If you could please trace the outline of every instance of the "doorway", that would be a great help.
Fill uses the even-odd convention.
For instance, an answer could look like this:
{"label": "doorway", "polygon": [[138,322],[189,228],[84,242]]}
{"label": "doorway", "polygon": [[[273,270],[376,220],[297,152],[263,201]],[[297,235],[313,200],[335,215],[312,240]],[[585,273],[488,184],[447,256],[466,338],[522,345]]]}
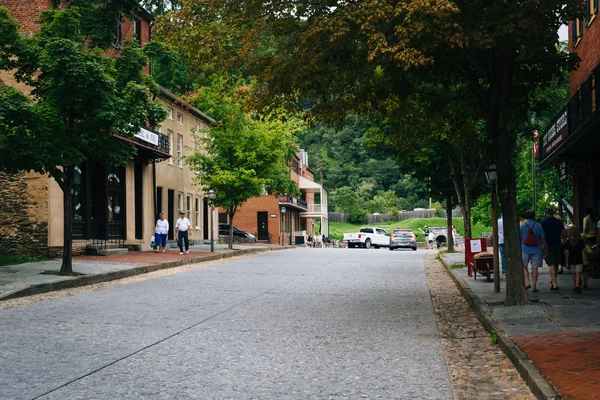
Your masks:
{"label": "doorway", "polygon": [[269,238],[268,225],[268,212],[257,212],[257,213],[258,240],[268,240]]}
{"label": "doorway", "polygon": [[168,189],[168,202],[167,206],[168,210],[167,215],[168,213],[168,220],[170,224],[168,235],[168,240],[172,240],[174,239],[173,228],[176,221],[175,222],[174,203],[174,190]]}

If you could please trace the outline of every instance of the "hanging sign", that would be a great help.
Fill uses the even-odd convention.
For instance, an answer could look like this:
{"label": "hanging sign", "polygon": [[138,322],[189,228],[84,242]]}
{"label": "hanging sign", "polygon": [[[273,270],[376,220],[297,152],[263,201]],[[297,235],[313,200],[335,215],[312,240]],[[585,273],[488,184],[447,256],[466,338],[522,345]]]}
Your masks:
{"label": "hanging sign", "polygon": [[144,141],[152,144],[156,146],[158,146],[159,140],[159,136],[155,133],[143,128],[141,128],[140,132],[134,136]]}

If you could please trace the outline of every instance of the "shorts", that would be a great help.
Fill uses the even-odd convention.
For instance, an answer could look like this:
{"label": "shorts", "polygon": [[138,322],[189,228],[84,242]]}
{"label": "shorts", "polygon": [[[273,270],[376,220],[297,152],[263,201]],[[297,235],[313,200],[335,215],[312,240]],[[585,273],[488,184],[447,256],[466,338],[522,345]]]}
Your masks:
{"label": "shorts", "polygon": [[531,268],[541,268],[543,265],[543,253],[532,254],[528,254],[522,253],[522,259],[523,267],[527,268],[530,262],[531,262]]}
{"label": "shorts", "polygon": [[561,246],[551,246],[553,247],[548,247],[548,253],[545,259],[546,263],[550,266],[556,266],[561,265],[561,259],[563,251]]}
{"label": "shorts", "polygon": [[581,264],[575,264],[571,266],[573,268],[573,272],[579,272],[579,273],[583,272],[583,265]]}
{"label": "shorts", "polygon": [[428,240],[428,243],[431,244],[433,243],[433,240]]}

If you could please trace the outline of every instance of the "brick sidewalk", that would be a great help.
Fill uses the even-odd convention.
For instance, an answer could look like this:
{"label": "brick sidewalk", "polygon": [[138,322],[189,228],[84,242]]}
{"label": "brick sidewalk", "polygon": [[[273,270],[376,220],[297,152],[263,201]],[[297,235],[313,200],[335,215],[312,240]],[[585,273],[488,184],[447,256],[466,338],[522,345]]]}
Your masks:
{"label": "brick sidewalk", "polygon": [[107,257],[103,256],[74,256],[73,261],[104,263],[109,264],[128,264],[143,265],[156,264],[168,261],[171,261],[209,255],[211,254],[210,252],[194,251],[191,250],[189,254],[180,255],[178,249],[172,249],[164,253],[156,253],[152,251],[130,252],[126,255],[116,255]]}
{"label": "brick sidewalk", "polygon": [[561,333],[530,335],[511,336],[511,338],[537,367],[548,380],[558,391],[565,400],[575,400],[600,399],[600,332],[592,332],[574,333]]}

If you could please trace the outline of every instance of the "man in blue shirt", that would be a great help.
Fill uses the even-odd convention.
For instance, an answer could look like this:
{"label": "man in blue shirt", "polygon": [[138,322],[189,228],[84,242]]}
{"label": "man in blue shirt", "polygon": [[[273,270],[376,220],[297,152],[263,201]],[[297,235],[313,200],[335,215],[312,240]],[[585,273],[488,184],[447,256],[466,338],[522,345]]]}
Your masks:
{"label": "man in blue shirt", "polygon": [[566,241],[566,234],[563,222],[555,217],[552,207],[548,207],[545,211],[545,217],[541,224],[544,231],[548,248],[545,260],[550,269],[552,285],[551,290],[558,290],[556,278],[557,274],[557,269],[561,262],[563,249],[563,245]]}
{"label": "man in blue shirt", "polygon": [[[543,258],[547,253],[547,248],[545,234],[542,227],[535,219],[535,214],[533,210],[528,210],[525,215],[527,220],[520,226],[520,231],[522,256],[526,289],[531,288],[529,277],[528,266],[531,262],[533,285],[533,292],[537,292],[538,268],[543,267]],[[534,235],[530,235],[530,230]]]}

